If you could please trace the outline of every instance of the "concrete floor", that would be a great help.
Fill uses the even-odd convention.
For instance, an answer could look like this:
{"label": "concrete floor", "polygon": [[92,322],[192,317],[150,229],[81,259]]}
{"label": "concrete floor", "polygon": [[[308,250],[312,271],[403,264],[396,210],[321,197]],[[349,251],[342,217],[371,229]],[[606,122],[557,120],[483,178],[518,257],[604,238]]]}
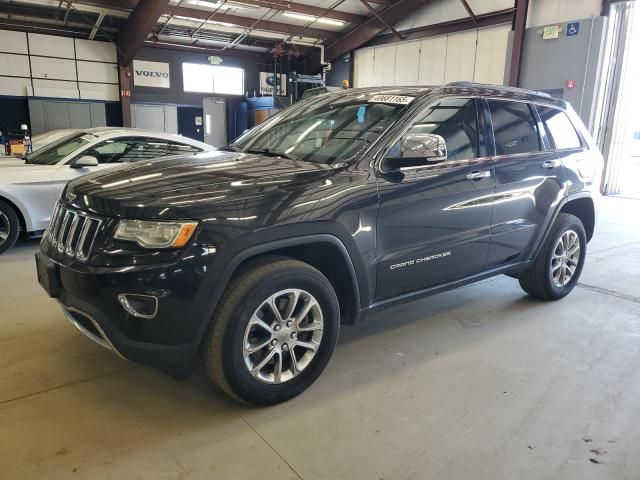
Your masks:
{"label": "concrete floor", "polygon": [[562,302],[544,303],[526,297],[513,279],[501,277],[387,311],[356,327],[344,328],[332,363],[311,390],[291,402],[265,410],[240,406],[209,389],[199,377],[179,383],[158,372],[123,361],[83,337],[65,321],[56,303],[45,296],[36,283],[32,258],[38,243],[23,243],[0,259],[0,478],[175,479],[439,479],[640,479],[640,299],[636,297],[640,273],[640,201],[614,198],[604,200],[597,236],[592,243],[581,286]]}

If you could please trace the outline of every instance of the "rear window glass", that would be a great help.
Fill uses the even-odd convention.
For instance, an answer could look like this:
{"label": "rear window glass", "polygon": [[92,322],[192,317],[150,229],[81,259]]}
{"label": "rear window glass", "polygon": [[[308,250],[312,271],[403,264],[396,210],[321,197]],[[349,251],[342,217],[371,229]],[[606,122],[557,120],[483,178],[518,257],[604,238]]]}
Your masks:
{"label": "rear window glass", "polygon": [[515,102],[494,100],[488,100],[494,129],[496,148],[496,155],[509,155],[536,152],[540,151],[540,140],[538,132],[537,123],[528,104],[519,102]]}
{"label": "rear window glass", "polygon": [[582,147],[582,142],[569,118],[565,112],[554,108],[537,106],[537,108],[546,130],[552,147],[559,150],[566,149],[573,149]]}

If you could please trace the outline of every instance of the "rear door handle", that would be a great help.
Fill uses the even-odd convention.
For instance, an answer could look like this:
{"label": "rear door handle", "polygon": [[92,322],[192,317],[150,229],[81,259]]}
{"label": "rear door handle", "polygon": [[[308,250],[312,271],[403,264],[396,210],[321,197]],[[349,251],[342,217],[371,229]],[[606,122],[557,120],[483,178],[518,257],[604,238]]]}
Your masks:
{"label": "rear door handle", "polygon": [[468,174],[467,174],[466,178],[469,180],[478,180],[491,177],[491,173],[488,169],[483,171],[473,171]]}
{"label": "rear door handle", "polygon": [[553,169],[558,167],[561,165],[561,161],[559,160],[547,160],[543,162],[543,167],[546,169]]}

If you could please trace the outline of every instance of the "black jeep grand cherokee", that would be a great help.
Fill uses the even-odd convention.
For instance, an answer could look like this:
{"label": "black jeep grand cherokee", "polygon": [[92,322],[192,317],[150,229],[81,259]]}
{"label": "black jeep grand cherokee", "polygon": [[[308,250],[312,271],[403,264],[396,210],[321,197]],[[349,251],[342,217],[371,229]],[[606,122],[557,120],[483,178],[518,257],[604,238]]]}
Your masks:
{"label": "black jeep grand cherokee", "polygon": [[547,300],[561,299],[574,288],[581,272],[596,218],[594,203],[603,160],[582,124],[568,105],[543,94],[514,89],[460,83],[434,88],[382,88],[349,90],[310,98],[276,115],[218,152],[138,163],[85,176],[68,184],[36,256],[40,284],[61,303],[68,319],[86,335],[127,359],[161,368],[175,376],[187,376],[198,353],[209,378],[230,395],[248,403],[265,405],[285,401],[307,389],[325,368],[334,349],[341,323],[350,324],[379,308],[422,297],[500,274],[515,276],[528,294]]}

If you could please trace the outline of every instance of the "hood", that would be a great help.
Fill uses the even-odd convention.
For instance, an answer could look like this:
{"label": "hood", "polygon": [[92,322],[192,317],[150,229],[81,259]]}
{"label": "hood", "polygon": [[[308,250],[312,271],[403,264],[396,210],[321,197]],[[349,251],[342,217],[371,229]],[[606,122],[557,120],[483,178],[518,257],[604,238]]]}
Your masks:
{"label": "hood", "polygon": [[0,168],[7,167],[23,166],[26,165],[25,160],[11,156],[12,157],[0,157]]}
{"label": "hood", "polygon": [[145,219],[154,218],[199,218],[200,214],[205,214],[214,205],[265,195],[269,192],[290,188],[328,175],[332,170],[330,166],[260,155],[215,151],[202,153],[192,156],[174,157],[130,164],[87,175],[69,183],[63,199],[80,209],[108,216],[122,216]]}

